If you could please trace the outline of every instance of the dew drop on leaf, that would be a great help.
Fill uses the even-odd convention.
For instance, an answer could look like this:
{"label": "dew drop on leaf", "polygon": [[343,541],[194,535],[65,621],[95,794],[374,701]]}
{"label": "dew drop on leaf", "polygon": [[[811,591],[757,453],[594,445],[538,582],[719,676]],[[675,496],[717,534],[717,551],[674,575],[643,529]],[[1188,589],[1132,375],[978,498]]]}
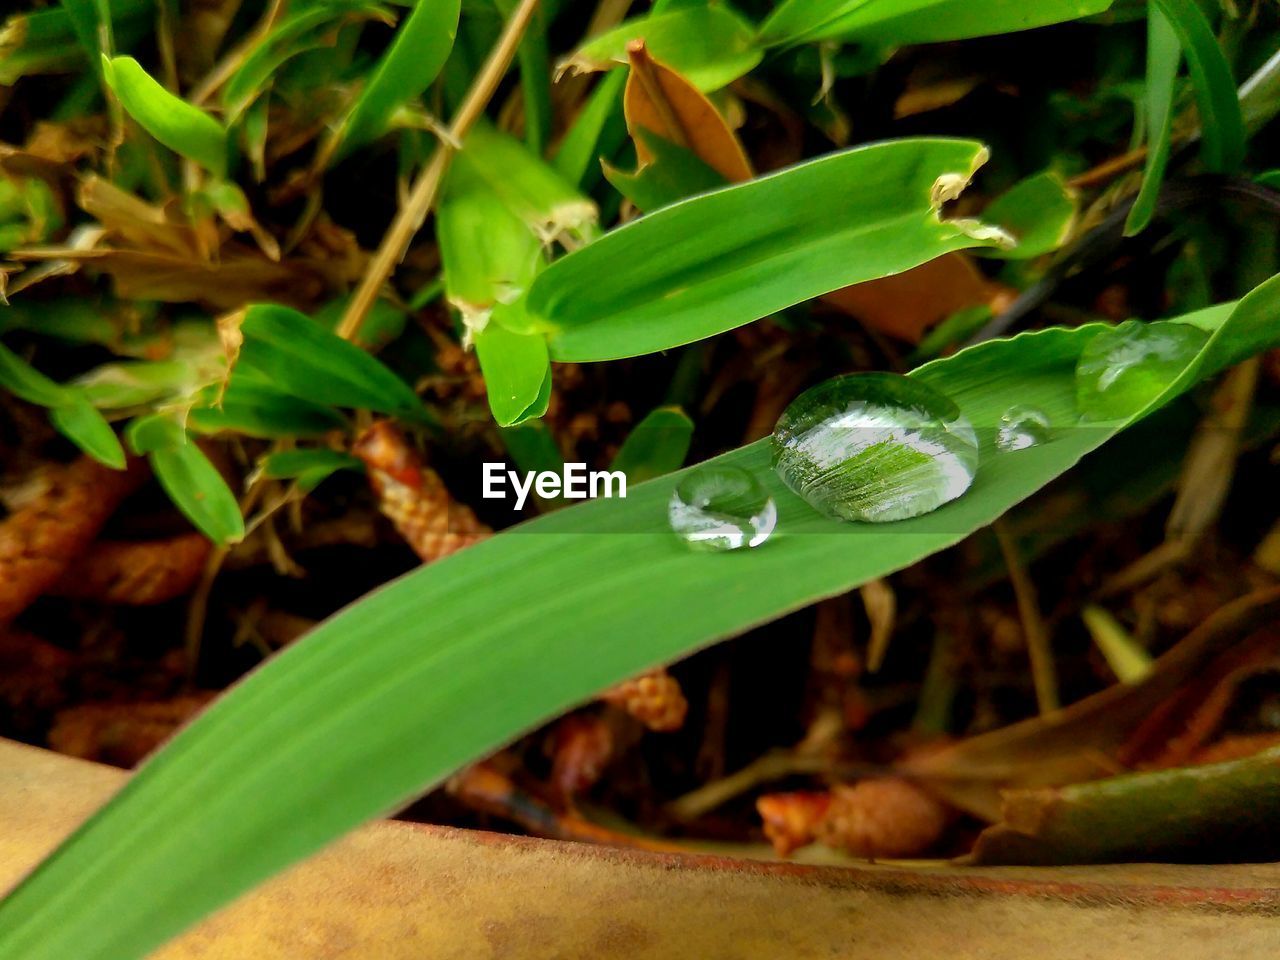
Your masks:
{"label": "dew drop on leaf", "polygon": [[1013,405],[1001,417],[997,431],[996,442],[998,449],[1007,452],[1017,451],[1045,443],[1050,437],[1050,422],[1048,416],[1039,408],[1028,405]]}
{"label": "dew drop on leaf", "polygon": [[774,467],[788,487],[821,513],[845,520],[876,522],[900,520],[925,514],[962,495],[970,486],[978,468],[979,450],[974,430],[951,399],[917,379],[889,373],[862,373],[837,377],[809,389],[791,403],[780,418],[772,435]]}
{"label": "dew drop on leaf", "polygon": [[1096,335],[1085,346],[1077,363],[1075,380],[1077,407],[1081,417],[1090,420],[1116,420],[1133,415],[1167,388],[1208,341],[1208,334],[1196,327],[1182,323],[1149,323],[1130,319]]}
{"label": "dew drop on leaf", "polygon": [[774,529],[777,517],[775,502],[758,480],[745,470],[736,467],[706,466],[691,471],[675,487],[668,508],[668,517],[671,529],[695,550],[721,551],[758,546],[766,541]]}

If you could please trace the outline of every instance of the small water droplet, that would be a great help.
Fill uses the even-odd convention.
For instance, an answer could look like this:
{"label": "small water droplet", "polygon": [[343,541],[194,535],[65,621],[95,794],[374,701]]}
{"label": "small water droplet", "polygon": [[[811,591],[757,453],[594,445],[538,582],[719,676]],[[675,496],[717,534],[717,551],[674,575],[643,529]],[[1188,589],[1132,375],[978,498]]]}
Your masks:
{"label": "small water droplet", "polygon": [[1001,417],[997,432],[996,445],[1002,451],[1010,452],[1024,449],[1044,443],[1050,438],[1050,422],[1048,417],[1041,409],[1027,405],[1016,405],[1009,408]]}
{"label": "small water droplet", "polygon": [[774,467],[789,487],[819,512],[842,519],[872,522],[900,520],[925,514],[962,495],[970,486],[978,466],[979,452],[974,430],[951,399],[917,379],[889,373],[862,373],[838,377],[811,388],[788,405],[772,433]]}
{"label": "small water droplet", "polygon": [[778,520],[775,502],[758,480],[742,468],[722,466],[706,466],[690,472],[676,485],[669,503],[668,517],[671,528],[694,549],[720,551],[759,546],[767,540]]}
{"label": "small water droplet", "polygon": [[1085,346],[1076,366],[1076,390],[1078,410],[1082,417],[1093,420],[1119,419],[1132,415],[1160,394],[1181,372],[1209,339],[1206,332],[1184,323],[1149,323],[1130,319],[1096,335]]}

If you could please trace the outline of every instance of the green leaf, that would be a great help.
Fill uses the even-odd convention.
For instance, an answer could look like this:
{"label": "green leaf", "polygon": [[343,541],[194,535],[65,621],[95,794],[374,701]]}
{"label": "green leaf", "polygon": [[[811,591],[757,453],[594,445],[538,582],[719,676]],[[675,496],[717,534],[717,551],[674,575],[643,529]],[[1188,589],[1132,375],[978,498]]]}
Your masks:
{"label": "green leaf", "polygon": [[273,453],[264,459],[262,465],[262,476],[271,479],[293,479],[302,491],[309,492],[330,476],[341,470],[363,471],[364,465],[358,458],[345,452],[328,449],[300,449]]}
{"label": "green leaf", "polygon": [[189,444],[155,451],[149,455],[150,465],[161,486],[179,509],[199,530],[217,544],[235,543],[242,539],[246,531],[236,498],[218,471],[195,443]]}
{"label": "green leaf", "polygon": [[226,178],[228,163],[228,142],[226,130],[210,115],[172,94],[146,72],[136,60],[126,55],[103,60],[105,75],[108,83],[123,107],[152,137],[171,150],[200,164],[219,178]]}
{"label": "green leaf", "polygon": [[643,39],[652,57],[675,70],[703,92],[719,89],[752,70],[762,59],[763,53],[756,43],[752,26],[723,3],[687,6],[632,19],[588,41],[564,65],[579,71],[604,70],[627,63],[627,45],[634,40]]}
{"label": "green leaf", "polygon": [[468,328],[483,328],[498,303],[509,303],[526,293],[544,263],[543,246],[532,230],[470,165],[464,162],[455,164],[449,172],[437,213],[437,236],[444,270],[445,292],[450,304],[460,311]]}
{"label": "green leaf", "polygon": [[1007,259],[1029,259],[1057,250],[1070,238],[1078,212],[1078,196],[1056,172],[1046,171],[1021,180],[994,200],[983,210],[982,217],[984,221],[1004,229],[1018,241],[1016,246],[1006,249],[995,248],[986,252],[990,255]]}
{"label": "green leaf", "polygon": [[460,0],[417,0],[411,13],[398,30],[390,46],[378,62],[339,131],[341,142],[339,157],[379,137],[387,130],[392,115],[398,107],[418,97],[435,79],[453,47],[460,15]]}
{"label": "green leaf", "polygon": [[220,473],[196,443],[189,441],[183,427],[167,415],[153,415],[133,421],[126,431],[126,438],[135,453],[146,454],[154,475],[173,503],[199,530],[217,544],[235,543],[244,538],[244,522],[237,499]]}
{"label": "green leaf", "polygon": [[[1000,452],[988,441],[975,483],[964,496],[932,513],[893,524],[861,525],[825,519],[792,494],[772,472],[767,439],[716,459],[752,471],[777,500],[779,534],[759,548],[725,556],[688,551],[666,527],[666,505],[680,473],[629,489],[627,498],[599,500],[552,513],[411,573],[347,608],[237,684],[140,768],[124,788],[0,904],[0,955],[33,960],[129,960],[141,956],[215,908],[369,818],[391,811],[459,768],[627,676],[903,567],[963,539],[1042,487],[1131,423],[1205,377],[1279,342],[1280,278],[1274,278],[1240,301],[1183,318],[1215,334],[1162,395],[1119,422],[1076,427],[1074,367],[1082,348],[1104,325],[1039,331],[985,343],[912,373],[948,394],[975,425],[991,429],[1011,403],[1036,404],[1060,427],[1049,443],[1015,452]],[[503,602],[495,608],[491,586],[501,583]]]}
{"label": "green leaf", "polygon": [[1148,133],[1146,161],[1141,189],[1126,219],[1125,236],[1133,236],[1145,229],[1154,214],[1170,151],[1175,88],[1181,57],[1178,36],[1157,3],[1149,2],[1145,102]]}
{"label": "green leaf", "polygon": [[23,400],[49,409],[51,421],[57,430],[73,442],[79,449],[105,465],[122,470],[125,463],[124,451],[110,425],[89,401],[82,389],[58,384],[33,368],[5,346],[0,343],[0,385]]}
{"label": "green leaf", "polygon": [[161,361],[127,361],[104,364],[86,373],[75,382],[94,406],[104,409],[120,410],[152,403],[165,399],[178,398],[188,393],[196,386],[199,375],[195,364],[182,360],[165,360]]}
{"label": "green leaf", "polygon": [[652,411],[631,431],[612,462],[610,469],[624,471],[630,486],[668,474],[680,468],[687,455],[692,438],[694,423],[680,407],[659,407]]}
{"label": "green leaf", "polygon": [[490,408],[499,426],[508,427],[545,413],[549,399],[550,361],[545,337],[511,332],[496,322],[491,322],[482,330],[474,334],[474,344],[484,377]]}
{"label": "green leaf", "polygon": [[111,53],[111,23],[108,0],[61,0],[61,8],[67,15],[73,32],[89,59],[91,65],[97,66],[99,55]]}
{"label": "green leaf", "polygon": [[12,329],[24,329],[44,336],[62,339],[75,343],[94,343],[115,348],[120,348],[122,337],[120,330],[105,313],[102,305],[88,298],[66,298],[27,303],[14,302],[0,309],[0,332]]}
{"label": "green leaf", "polygon": [[630,223],[550,265],[533,284],[526,305],[532,328],[548,331],[554,360],[595,361],[645,354],[712,336],[843,286],[896,273],[947,252],[984,243],[971,235],[973,223],[942,221],[937,213],[943,198],[954,196],[986,157],[986,149],[974,141],[905,138],[830,154],[758,179],[681,201]]}
{"label": "green leaf", "polygon": [[227,431],[263,438],[319,436],[344,426],[344,419],[327,406],[292,397],[268,385],[250,382],[241,377],[233,376],[225,391],[214,385],[203,390],[204,405],[193,407],[188,416],[188,426],[195,431],[206,434]]}
{"label": "green leaf", "polygon": [[1243,161],[1245,149],[1245,135],[1240,103],[1231,71],[1210,25],[1196,0],[1154,0],[1178,38],[1186,57],[1198,105],[1202,130],[1202,158],[1211,171],[1229,173],[1235,171]]}
{"label": "green leaf", "polygon": [[131,450],[138,455],[145,455],[156,451],[186,444],[189,439],[181,424],[170,416],[163,414],[152,414],[132,420],[125,431],[126,440]]}
{"label": "green leaf", "polygon": [[124,469],[126,461],[124,450],[115,432],[100,412],[83,395],[78,395],[70,402],[50,409],[50,419],[56,429],[87,454],[107,466],[117,469]]}
{"label": "green leaf", "polygon": [[[517,51],[525,129],[525,141],[533,155],[542,156],[551,134],[554,112],[551,94],[552,72],[547,34],[548,22],[552,14],[544,5],[539,5],[535,10]],[[517,8],[517,0],[497,0],[496,4],[503,17],[509,19]]]}
{"label": "green leaf", "polygon": [[333,45],[333,34],[343,24],[356,17],[376,17],[383,14],[384,7],[368,0],[331,0],[298,9],[284,18],[264,37],[257,42],[223,87],[220,96],[226,125],[231,125],[268,89],[283,65],[296,56]]}
{"label": "green leaf", "polygon": [[463,179],[484,184],[517,217],[546,244],[567,237],[573,246],[579,246],[596,237],[598,213],[595,204],[521,142],[483,121],[476,124],[467,137],[463,148],[456,157],[449,175],[451,183],[457,184]]}
{"label": "green leaf", "polygon": [[626,71],[616,70],[609,73],[598,83],[572,125],[563,137],[551,162],[553,167],[570,183],[584,188],[592,179],[593,166],[599,156],[612,153],[612,147],[606,143],[611,125],[617,139],[613,147],[625,137],[625,126],[622,110],[622,97],[627,75]]}
{"label": "green leaf", "polygon": [[[520,325],[521,305],[513,301],[524,294],[545,262],[542,242],[534,230],[551,222],[534,213],[532,197],[548,198],[549,194],[532,193],[513,185],[499,191],[496,180],[504,169],[515,184],[530,167],[518,158],[521,153],[540,168],[531,182],[549,184],[552,196],[560,194],[562,181],[516,141],[480,133],[480,139],[468,143],[450,171],[437,215],[437,238],[442,258],[447,299],[461,314],[480,361],[492,414],[499,426],[510,426],[545,413],[550,391],[550,364],[545,336],[511,331],[507,324]],[[540,208],[550,213],[555,205],[544,205]],[[555,181],[542,181],[543,171]]]}
{"label": "green leaf", "polygon": [[929,0],[785,0],[760,27],[760,40],[771,45],[830,40],[837,40],[892,47],[902,45],[946,41],[1009,33],[1095,15],[1109,9],[1113,0]]}
{"label": "green leaf", "polygon": [[58,384],[35,369],[2,344],[0,344],[0,385],[21,399],[40,406],[50,407],[69,402],[74,394],[69,389]]}
{"label": "green leaf", "polygon": [[239,353],[238,363],[261,373],[284,392],[319,405],[365,409],[425,422],[429,417],[413,390],[395,374],[374,358],[296,310],[278,305],[260,304],[248,307],[240,326],[244,341]]}
{"label": "green leaf", "polygon": [[655,134],[646,128],[637,127],[635,132],[653,154],[653,160],[631,173],[620,170],[603,161],[604,175],[614,187],[642,211],[653,211],[695,194],[709,191],[726,184],[724,177],[691,151]]}

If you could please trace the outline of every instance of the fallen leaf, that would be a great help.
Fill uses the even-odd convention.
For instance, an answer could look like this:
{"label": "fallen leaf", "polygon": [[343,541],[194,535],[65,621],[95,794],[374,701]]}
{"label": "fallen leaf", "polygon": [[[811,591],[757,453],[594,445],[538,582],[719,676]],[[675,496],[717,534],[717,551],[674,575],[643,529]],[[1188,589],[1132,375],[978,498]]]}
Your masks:
{"label": "fallen leaf", "polygon": [[624,94],[624,115],[642,167],[655,161],[654,153],[635,131],[642,128],[687,149],[731,183],[750,179],[753,175],[747,156],[733,131],[711,101],[678,73],[650,57],[642,39],[628,45],[630,68]]}
{"label": "fallen leaf", "polygon": [[996,304],[1005,297],[1004,288],[988,280],[978,269],[971,258],[961,253],[950,253],[901,273],[842,288],[823,296],[823,300],[879,332],[912,343],[919,343],[927,331],[959,311],[972,307]]}

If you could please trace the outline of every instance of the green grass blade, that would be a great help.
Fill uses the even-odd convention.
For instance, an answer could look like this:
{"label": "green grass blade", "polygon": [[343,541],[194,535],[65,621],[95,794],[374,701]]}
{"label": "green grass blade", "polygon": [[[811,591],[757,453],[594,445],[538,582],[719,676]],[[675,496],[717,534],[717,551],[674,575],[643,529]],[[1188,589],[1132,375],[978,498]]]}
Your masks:
{"label": "green grass blade", "polygon": [[228,140],[226,131],[219,122],[199,108],[172,94],[146,72],[136,60],[126,55],[102,60],[107,81],[127,113],[154,138],[169,149],[200,164],[219,178],[226,178],[228,163]]}
{"label": "green grass blade", "polygon": [[955,40],[1014,32],[1099,14],[1110,8],[1112,0],[924,0],[786,0],[760,27],[761,42],[772,45],[835,39],[854,42],[892,46]]}
{"label": "green grass blade", "polygon": [[337,152],[340,157],[380,136],[386,131],[393,113],[398,107],[422,94],[439,73],[452,49],[459,22],[460,0],[419,0],[373,71],[347,117],[340,132],[341,146]]}
{"label": "green grass blade", "polygon": [[35,369],[2,344],[0,344],[0,386],[22,399],[39,406],[52,407],[71,401],[72,390],[57,383]]}
{"label": "green grass blade", "polygon": [[149,462],[158,481],[178,509],[203,533],[216,544],[226,544],[243,540],[245,528],[236,498],[221,475],[208,458],[193,442],[183,445],[154,451],[149,456]]}
{"label": "green grass blade", "polygon": [[685,460],[691,443],[694,424],[680,407],[666,406],[654,409],[632,429],[611,464],[610,470],[620,470],[626,474],[629,484],[637,484],[666,474],[679,469]]}
{"label": "green grass blade", "polygon": [[590,40],[565,62],[567,67],[580,71],[602,70],[627,64],[627,45],[635,39],[643,39],[651,56],[679,73],[700,90],[705,92],[718,89],[749,72],[762,60],[763,52],[755,40],[753,27],[724,4],[695,4],[632,19]]}
{"label": "green grass blade", "polygon": [[322,448],[283,451],[271,454],[262,461],[262,476],[273,479],[294,479],[302,491],[309,492],[330,476],[341,470],[363,471],[365,465],[357,458],[344,452]]}
{"label": "green grass blade", "polygon": [[[627,75],[625,71],[615,70],[604,76],[592,92],[585,106],[563,138],[551,162],[552,166],[570,183],[584,188],[594,181],[599,172],[598,158],[602,155],[609,155],[626,135],[622,111],[622,97]],[[617,137],[612,144],[606,143],[611,132]]]}
{"label": "green grass blade", "polygon": [[533,325],[550,333],[553,358],[566,361],[606,360],[660,351],[720,333],[831,290],[905,270],[949,251],[983,244],[966,232],[968,225],[940,220],[938,209],[945,196],[953,196],[986,158],[986,149],[972,140],[916,139],[891,141],[831,154],[771,175],[677,202],[609,233],[584,248],[558,260],[541,273],[528,294],[527,312]]}
{"label": "green grass blade", "polygon": [[1154,0],[1176,34],[1186,57],[1199,109],[1202,132],[1202,156],[1207,167],[1215,172],[1234,172],[1242,163],[1245,150],[1245,131],[1237,90],[1231,71],[1210,25],[1196,0]]}
{"label": "green grass blade", "polygon": [[239,352],[238,363],[266,377],[282,391],[315,404],[371,410],[425,422],[429,415],[411,388],[393,372],[367,353],[296,310],[278,305],[260,304],[248,308],[240,325],[244,340]]}
{"label": "green grass blade", "polygon": [[[544,153],[551,135],[554,111],[551,94],[551,80],[552,72],[547,33],[549,13],[543,5],[535,11],[518,49],[517,58],[519,68],[525,136],[525,142],[533,153],[541,157]],[[516,0],[499,0],[497,5],[504,18],[509,19],[516,10]]]}
{"label": "green grass blade", "polygon": [[270,385],[247,381],[243,376],[235,375],[224,391],[219,384],[207,387],[202,392],[203,405],[193,407],[188,416],[188,427],[197,432],[209,434],[228,431],[261,438],[285,438],[319,436],[344,426],[343,418],[326,406],[287,395]]}
{"label": "green grass blade", "polygon": [[[1041,331],[987,343],[927,365],[912,374],[947,392],[986,435],[1011,403],[1034,403],[1062,427],[1050,442],[1018,452],[998,452],[988,438],[983,466],[968,494],[930,514],[894,524],[861,525],[825,520],[790,492],[769,468],[769,443],[760,441],[716,460],[754,471],[778,501],[779,533],[760,549],[719,556],[689,551],[666,529],[666,504],[679,473],[633,488],[625,500],[600,500],[555,512],[408,575],[335,616],[234,687],[136,773],[123,790],[0,904],[0,955],[13,960],[135,960],[222,903],[371,817],[389,811],[458,768],[624,677],[914,562],[990,523],[1148,412],[1225,366],[1280,342],[1280,278],[1273,278],[1234,306],[1222,305],[1185,318],[1215,334],[1162,395],[1121,421],[1075,427],[1074,366],[1083,347],[1103,325]],[[501,583],[503,603],[493,604],[492,584]]]}
{"label": "green grass blade", "polygon": [[346,19],[358,16],[377,16],[380,7],[373,3],[353,3],[338,5],[324,5],[303,9],[285,18],[259,41],[228,80],[221,93],[225,124],[231,125],[271,85],[274,75],[290,60],[312,50],[320,49],[334,42],[327,37]]}
{"label": "green grass blade", "polygon": [[133,452],[147,457],[156,478],[174,504],[194,526],[217,544],[236,542],[244,538],[245,528],[238,501],[221,474],[195,442],[191,441],[182,425],[166,414],[154,414],[132,421],[126,431],[126,438]]}
{"label": "green grass blade", "polygon": [[474,336],[475,349],[482,368],[489,404],[495,420],[502,427],[514,426],[528,419],[545,414],[549,398],[549,391],[550,363],[545,337],[515,333],[505,329],[498,322],[493,322]]}
{"label": "green grass blade", "polygon": [[101,463],[115,469],[124,469],[126,461],[124,450],[115,432],[100,412],[82,395],[77,395],[71,402],[50,409],[50,420],[57,430],[73,442],[81,450]]}
{"label": "green grass blade", "polygon": [[1079,205],[1077,193],[1065,183],[1061,176],[1052,171],[1045,171],[1023,179],[991,202],[982,212],[983,220],[1006,231],[1017,240],[1017,245],[1007,249],[996,248],[986,251],[987,255],[1007,259],[1030,259],[1057,250],[1070,238],[1077,219]]}
{"label": "green grass blade", "polygon": [[83,387],[60,385],[29,365],[5,346],[0,343],[0,386],[27,402],[48,408],[52,425],[85,453],[107,466],[122,470],[125,464],[124,451],[113,430],[103,416],[91,404]]}
{"label": "green grass blade", "polygon": [[1149,5],[1145,101],[1148,132],[1146,161],[1141,189],[1126,220],[1125,236],[1133,236],[1145,229],[1154,214],[1170,151],[1175,88],[1181,57],[1178,37],[1168,19],[1154,0]]}
{"label": "green grass blade", "polygon": [[61,0],[61,7],[68,15],[73,32],[87,55],[91,64],[97,66],[99,55],[111,53],[111,20],[105,0]]}

